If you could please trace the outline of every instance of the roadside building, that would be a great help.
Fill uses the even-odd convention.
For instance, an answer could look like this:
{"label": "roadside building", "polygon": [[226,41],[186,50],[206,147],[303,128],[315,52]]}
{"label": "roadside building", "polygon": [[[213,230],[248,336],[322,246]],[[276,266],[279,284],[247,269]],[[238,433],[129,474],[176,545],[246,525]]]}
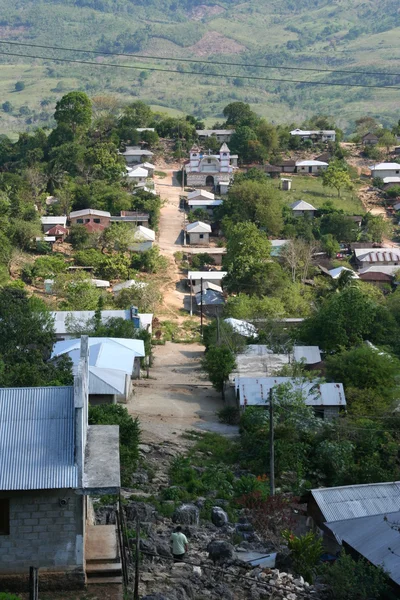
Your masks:
{"label": "roadside building", "polygon": [[193,245],[197,245],[208,246],[210,241],[211,226],[208,224],[200,221],[196,221],[196,222],[188,224],[186,227],[186,232],[189,239],[189,244]]}
{"label": "roadside building", "polygon": [[304,130],[297,128],[289,133],[294,137],[299,137],[303,141],[309,140],[314,143],[323,142],[334,142],[336,139],[336,130]]}
{"label": "roadside building", "polygon": [[71,225],[75,225],[80,224],[84,225],[89,231],[101,230],[110,226],[111,215],[108,211],[104,211],[93,209],[84,209],[76,211],[72,211],[69,216],[69,221]]}
{"label": "roadside building", "polygon": [[370,264],[381,265],[400,265],[400,249],[389,247],[382,248],[358,248],[354,249],[354,254],[357,264],[361,267],[365,267]]}
{"label": "roadside building", "polygon": [[400,177],[400,164],[393,162],[383,162],[370,166],[369,168],[371,172],[371,178],[379,178],[384,179],[388,177]]}
{"label": "roadside building", "polygon": [[151,160],[154,154],[151,151],[143,149],[137,146],[127,146],[124,152],[120,153],[125,159],[127,165],[129,166],[135,164],[139,164]]}
{"label": "roadside building", "polygon": [[[121,564],[117,549],[116,525],[95,526],[91,496],[98,498],[104,495],[120,493],[119,426],[88,425],[88,364],[86,338],[82,343],[82,352],[73,387],[0,388],[0,589],[27,592],[28,588],[29,568],[33,565],[39,568],[39,589],[82,589],[88,581],[95,581],[103,567],[100,563],[111,563],[108,573],[114,582],[122,583]],[[93,545],[102,547],[95,558],[93,554]],[[104,583],[110,580],[106,575]]]}
{"label": "roadside building", "polygon": [[329,165],[325,162],[316,160],[303,160],[296,162],[296,172],[299,174],[317,174],[322,171],[326,170]]}
{"label": "roadside building", "polygon": [[154,231],[146,227],[139,225],[136,229],[134,235],[134,243],[130,244],[129,249],[130,251],[139,252],[144,252],[152,248],[155,241],[156,235]]}

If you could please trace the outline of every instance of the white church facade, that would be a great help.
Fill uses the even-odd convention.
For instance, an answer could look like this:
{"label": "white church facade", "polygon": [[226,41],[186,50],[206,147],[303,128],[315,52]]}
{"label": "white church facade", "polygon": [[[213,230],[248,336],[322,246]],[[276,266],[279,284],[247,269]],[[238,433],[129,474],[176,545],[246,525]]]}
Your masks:
{"label": "white church facade", "polygon": [[237,165],[238,155],[230,155],[230,150],[225,142],[221,147],[218,155],[202,153],[197,146],[193,146],[190,152],[190,161],[186,164],[187,186],[196,188],[203,187],[215,187],[219,186],[222,188],[229,186],[233,178],[233,173],[234,169]]}

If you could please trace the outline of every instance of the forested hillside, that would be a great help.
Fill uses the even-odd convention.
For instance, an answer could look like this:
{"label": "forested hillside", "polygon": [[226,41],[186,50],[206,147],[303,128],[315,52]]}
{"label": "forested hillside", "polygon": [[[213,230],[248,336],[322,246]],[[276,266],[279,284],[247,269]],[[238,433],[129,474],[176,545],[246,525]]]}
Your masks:
{"label": "forested hillside", "polygon": [[[0,0],[0,89],[1,93],[0,132],[8,133],[41,125],[53,125],[52,117],[55,103],[67,90],[80,89],[92,96],[111,92],[120,102],[142,99],[156,109],[178,114],[194,113],[211,125],[221,117],[222,108],[231,100],[247,101],[261,114],[276,122],[301,121],[317,112],[339,117],[338,124],[346,129],[360,116],[369,113],[385,124],[397,117],[398,93],[395,89],[378,89],[383,86],[399,86],[400,76],[396,63],[399,58],[400,13],[397,0],[371,1],[339,0],[333,3],[322,0],[250,0],[246,2],[202,0],[201,4],[192,0],[80,0],[16,1]],[[108,53],[140,54],[140,58],[113,56]],[[345,85],[306,85],[306,81],[325,84],[340,83]],[[40,46],[16,45],[16,41]]]}

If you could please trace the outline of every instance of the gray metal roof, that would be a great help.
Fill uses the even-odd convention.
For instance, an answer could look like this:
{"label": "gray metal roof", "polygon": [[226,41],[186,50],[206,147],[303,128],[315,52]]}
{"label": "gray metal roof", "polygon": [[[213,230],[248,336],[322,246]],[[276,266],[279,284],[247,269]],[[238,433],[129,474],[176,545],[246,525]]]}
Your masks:
{"label": "gray metal roof", "polygon": [[311,365],[321,362],[321,357],[320,350],[318,346],[294,346],[293,350],[294,358],[295,362],[305,361],[305,364]]}
{"label": "gray metal roof", "polygon": [[323,488],[311,490],[312,495],[321,511],[325,520],[329,522],[346,520],[347,519],[383,514],[400,510],[400,482],[383,482],[385,483],[366,484],[328,488]]}
{"label": "gray metal roof", "polygon": [[[376,566],[381,566],[388,574],[391,579],[400,585],[400,538],[399,531],[390,527],[391,523],[400,523],[400,510],[396,512],[364,517],[355,518],[326,524],[338,540],[348,544],[369,561]],[[386,515],[388,522],[383,519]]]}
{"label": "gray metal roof", "polygon": [[74,400],[72,387],[40,387],[36,388],[0,388],[0,490],[23,490],[76,488],[78,484],[78,476],[74,458]]}
{"label": "gray metal roof", "polygon": [[302,392],[306,406],[346,406],[346,400],[342,383],[321,383],[287,377],[238,377],[235,381],[236,389],[239,393],[240,406],[256,406],[254,405],[266,406],[268,402],[268,395],[270,389],[280,385],[287,384],[294,391]]}

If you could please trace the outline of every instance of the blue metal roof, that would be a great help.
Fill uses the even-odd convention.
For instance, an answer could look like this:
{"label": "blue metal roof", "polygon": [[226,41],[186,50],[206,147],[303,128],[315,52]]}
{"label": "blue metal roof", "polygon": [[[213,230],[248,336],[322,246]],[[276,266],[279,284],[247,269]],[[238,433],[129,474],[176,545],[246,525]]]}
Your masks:
{"label": "blue metal roof", "polygon": [[74,457],[74,400],[72,387],[40,387],[36,388],[0,388],[0,490],[21,490],[77,488],[78,478]]}

